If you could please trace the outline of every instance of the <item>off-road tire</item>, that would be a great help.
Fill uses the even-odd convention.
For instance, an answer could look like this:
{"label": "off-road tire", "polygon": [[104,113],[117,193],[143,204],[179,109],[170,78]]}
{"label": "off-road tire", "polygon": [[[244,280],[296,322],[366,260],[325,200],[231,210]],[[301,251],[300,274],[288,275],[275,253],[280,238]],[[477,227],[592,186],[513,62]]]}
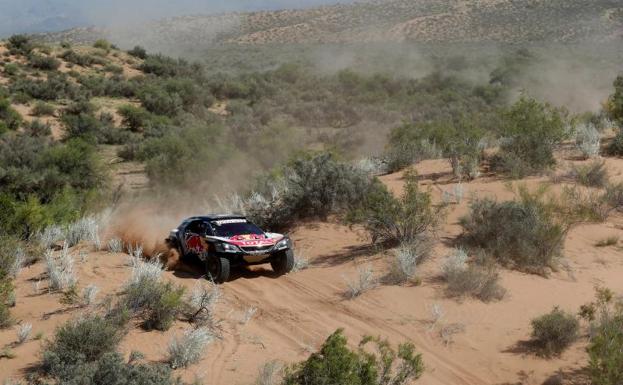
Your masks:
{"label": "off-road tire", "polygon": [[215,283],[220,284],[228,281],[230,274],[230,269],[231,269],[229,260],[215,255],[208,255],[205,260],[206,278],[211,280]]}
{"label": "off-road tire", "polygon": [[289,272],[293,269],[294,265],[294,253],[292,249],[287,249],[276,254],[271,261],[271,266],[274,272],[278,275],[283,275]]}

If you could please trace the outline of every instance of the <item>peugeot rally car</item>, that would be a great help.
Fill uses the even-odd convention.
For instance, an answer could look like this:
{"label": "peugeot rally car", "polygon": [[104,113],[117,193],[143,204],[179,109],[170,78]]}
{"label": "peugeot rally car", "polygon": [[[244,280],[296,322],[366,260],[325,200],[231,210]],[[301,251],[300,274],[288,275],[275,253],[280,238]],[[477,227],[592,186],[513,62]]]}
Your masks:
{"label": "peugeot rally car", "polygon": [[206,275],[215,282],[220,283],[228,281],[231,267],[255,265],[269,263],[276,274],[281,275],[290,272],[294,265],[294,255],[290,238],[281,234],[273,233],[267,233],[241,215],[208,215],[188,218],[181,223],[178,228],[172,230],[166,242],[169,247],[177,250],[182,259],[197,257],[204,262],[206,269]]}

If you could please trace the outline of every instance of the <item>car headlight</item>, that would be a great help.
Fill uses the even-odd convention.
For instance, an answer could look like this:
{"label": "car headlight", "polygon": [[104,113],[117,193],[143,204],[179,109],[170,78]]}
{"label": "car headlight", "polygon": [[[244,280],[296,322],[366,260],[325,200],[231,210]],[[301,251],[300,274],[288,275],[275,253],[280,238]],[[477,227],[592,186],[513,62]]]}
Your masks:
{"label": "car headlight", "polygon": [[232,244],[226,243],[221,243],[216,245],[216,247],[217,251],[221,252],[230,253],[236,253],[241,251],[238,247]]}
{"label": "car headlight", "polygon": [[279,250],[280,250],[288,248],[288,239],[286,238],[284,238],[275,245],[275,248]]}

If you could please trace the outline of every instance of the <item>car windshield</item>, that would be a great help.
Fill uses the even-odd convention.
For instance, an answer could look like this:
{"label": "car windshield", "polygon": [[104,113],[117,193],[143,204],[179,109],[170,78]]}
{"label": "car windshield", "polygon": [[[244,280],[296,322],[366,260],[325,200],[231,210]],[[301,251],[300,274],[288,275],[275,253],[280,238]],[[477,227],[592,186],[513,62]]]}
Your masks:
{"label": "car windshield", "polygon": [[211,223],[214,229],[215,235],[221,237],[230,237],[238,235],[247,235],[251,234],[262,235],[264,234],[260,228],[253,224],[242,220],[238,221],[231,221],[225,220],[223,221],[215,221]]}

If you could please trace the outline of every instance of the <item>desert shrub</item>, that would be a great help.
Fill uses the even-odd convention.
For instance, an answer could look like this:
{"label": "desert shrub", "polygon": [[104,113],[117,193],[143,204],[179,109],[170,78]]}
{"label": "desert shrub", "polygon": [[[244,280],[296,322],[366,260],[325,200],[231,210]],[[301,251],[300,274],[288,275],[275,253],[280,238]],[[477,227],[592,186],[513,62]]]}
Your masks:
{"label": "desert shrub", "polygon": [[159,115],[174,116],[181,112],[183,109],[183,101],[181,97],[178,93],[169,93],[164,89],[153,84],[146,85],[139,92],[139,97],[143,106],[149,111]]}
{"label": "desert shrub", "polygon": [[126,81],[122,76],[116,75],[110,77],[106,77],[98,74],[80,75],[78,74],[77,80],[82,87],[83,91],[87,90],[90,96],[98,96],[121,97],[131,98],[135,97],[138,85],[136,81]]}
{"label": "desert shrub", "polygon": [[0,320],[0,330],[9,327],[13,322],[9,309],[12,305],[11,300],[14,295],[12,280],[15,276],[13,271],[16,264],[17,258],[15,251],[17,249],[18,245],[17,241],[9,236],[0,236]]}
{"label": "desert shrub", "polygon": [[26,78],[21,78],[11,84],[11,93],[16,94],[23,93],[35,99],[46,100],[46,101],[55,100],[66,98],[72,99],[76,99],[81,96],[80,89],[69,80],[67,75],[57,72],[51,72],[48,76],[46,80],[33,80]]}
{"label": "desert shrub", "polygon": [[85,363],[96,361],[108,353],[115,351],[124,333],[123,327],[112,320],[98,315],[90,315],[70,321],[57,329],[53,340],[48,342],[44,349],[42,367],[47,374],[57,378],[66,379],[72,376],[76,368]]}
{"label": "desert shrub", "polygon": [[11,107],[9,100],[0,98],[0,124],[4,124],[7,129],[14,130],[18,129],[22,121],[22,117],[15,109]]}
{"label": "desert shrub", "polygon": [[331,153],[320,153],[297,158],[290,162],[280,170],[277,176],[262,180],[257,185],[254,193],[249,200],[247,210],[250,217],[261,226],[273,229],[286,227],[297,220],[307,218],[323,218],[330,214],[343,212],[354,203],[360,202],[370,187],[370,178],[356,167],[347,163],[339,162]]}
{"label": "desert shrub", "polygon": [[[418,379],[422,375],[424,368],[421,356],[415,352],[415,347],[409,343],[399,344],[398,351],[394,350],[388,342],[379,338],[366,337],[361,341],[357,350],[351,350],[348,346],[342,330],[338,328],[324,343],[319,352],[313,353],[307,360],[286,369],[283,385],[313,385],[330,384],[353,385],[376,385],[389,384],[402,385]],[[375,351],[364,350],[370,343],[375,345]]]}
{"label": "desert shrub", "polygon": [[147,329],[168,330],[177,316],[183,310],[183,301],[182,299],[184,291],[183,287],[176,287],[172,284],[168,282],[164,283],[160,281],[160,276],[162,269],[162,265],[156,261],[147,262],[143,261],[139,258],[135,257],[133,260],[133,267],[132,276],[125,289],[125,304],[144,320],[143,326]]}
{"label": "desert shrub", "polygon": [[42,101],[37,101],[39,102],[36,102],[32,110],[32,114],[39,117],[42,116],[53,116],[56,110],[54,106],[50,104],[46,103]]}
{"label": "desert shrub", "polygon": [[147,53],[145,49],[143,47],[139,46],[135,46],[134,48],[128,51],[128,55],[129,53],[130,55],[141,59],[145,59],[147,57]]}
{"label": "desert shrub", "polygon": [[52,290],[66,290],[76,286],[77,278],[74,269],[74,258],[69,252],[67,243],[64,243],[63,247],[58,256],[54,256],[51,250],[47,250],[45,254],[46,271],[49,279],[49,288]]}
{"label": "desert shrub", "polygon": [[67,223],[77,219],[82,211],[91,205],[98,194],[94,189],[105,186],[106,177],[101,168],[99,159],[93,147],[81,141],[72,140],[65,143],[49,143],[48,139],[21,135],[6,135],[0,139],[0,168],[8,171],[0,175],[0,211],[4,217],[0,225],[0,231],[28,238],[52,223]]}
{"label": "desert shrub", "polygon": [[459,116],[451,120],[440,120],[404,125],[392,131],[390,138],[390,156],[393,152],[401,155],[395,158],[396,165],[392,169],[414,157],[414,160],[425,159],[436,155],[434,151],[438,149],[442,155],[450,159],[451,166],[456,177],[460,178],[464,176],[471,178],[475,177],[476,166],[480,163],[481,152],[480,143],[485,134],[480,121],[480,116]]}
{"label": "desert shrub", "polygon": [[411,243],[402,245],[395,251],[394,258],[390,266],[390,271],[386,278],[390,283],[401,284],[409,282],[413,283],[417,283],[418,279],[416,275],[417,273],[417,266],[429,256],[431,246],[428,241],[417,240]]}
{"label": "desert shrub", "polygon": [[351,299],[355,298],[372,289],[377,286],[378,282],[374,275],[373,269],[369,266],[364,267],[357,268],[357,275],[355,279],[351,279],[345,278],[347,288],[344,294],[346,298]]}
{"label": "desert shrub", "polygon": [[472,264],[468,264],[467,255],[462,249],[457,249],[447,257],[445,262],[442,268],[443,276],[447,284],[446,291],[447,295],[451,297],[456,297],[471,296],[485,302],[502,299],[505,294],[505,289],[500,286],[498,273],[493,264],[484,265]]}
{"label": "desert shrub", "polygon": [[99,39],[94,42],[93,47],[107,51],[108,51],[111,49],[111,45],[107,40],[103,39]]}
{"label": "desert shrub", "polygon": [[66,61],[83,67],[88,67],[94,64],[105,64],[102,59],[96,57],[92,55],[86,54],[82,54],[78,53],[70,49],[63,52],[60,57]]}
{"label": "desert shrub", "polygon": [[597,129],[594,124],[589,122],[587,123],[582,123],[576,128],[576,132],[575,143],[576,147],[582,154],[584,158],[591,158],[599,155],[601,139],[600,133]]}
{"label": "desert shrub", "polygon": [[603,199],[608,206],[613,210],[619,211],[623,210],[623,183],[619,183],[617,184],[610,184],[606,186],[606,190],[603,196]]}
{"label": "desert shrub", "polygon": [[562,222],[556,215],[556,209],[546,202],[543,196],[544,191],[531,193],[525,188],[519,188],[519,199],[499,203],[489,198],[477,199],[472,202],[469,215],[460,219],[464,230],[463,241],[466,245],[482,249],[502,264],[524,271],[541,274],[545,274],[548,268],[554,268],[561,253],[562,244],[568,228],[567,224]]}
{"label": "desert shrub", "polygon": [[564,350],[578,338],[579,328],[579,323],[575,315],[562,311],[556,306],[551,312],[536,318],[532,320],[532,341],[541,354],[547,357],[560,355]]}
{"label": "desert shrub", "polygon": [[141,70],[146,73],[164,77],[172,77],[180,74],[181,68],[186,66],[186,63],[182,60],[176,60],[172,58],[162,55],[159,54],[155,55],[148,55],[143,62],[140,67]]}
{"label": "desert shrub", "polygon": [[124,247],[123,240],[119,238],[112,238],[108,240],[107,245],[107,250],[113,253],[122,253],[124,249]]}
{"label": "desert shrub", "polygon": [[156,114],[169,116],[173,116],[183,111],[190,111],[195,107],[208,107],[213,104],[214,98],[210,93],[199,85],[196,81],[190,78],[178,78],[154,79],[144,84],[137,92],[139,98],[143,106],[149,111]]}
{"label": "desert shrub", "polygon": [[64,228],[64,239],[69,247],[73,247],[83,241],[95,246],[98,251],[100,249],[99,226],[97,218],[93,216],[86,216],[67,224]]}
{"label": "desert shrub", "polygon": [[612,156],[622,156],[623,154],[623,129],[619,129],[616,135],[608,145],[605,151],[607,155]]}
{"label": "desert shrub", "polygon": [[123,67],[117,65],[111,64],[109,64],[104,67],[104,71],[114,74],[120,75],[124,73]]}
{"label": "desert shrub", "polygon": [[184,311],[189,322],[201,327],[206,327],[212,330],[218,327],[215,317],[215,308],[217,304],[222,298],[222,294],[218,286],[214,285],[207,286],[199,282],[198,281],[186,302],[186,308]]}
{"label": "desert shrub", "polygon": [[17,338],[18,336],[17,342],[18,344],[22,344],[28,340],[32,331],[32,324],[30,323],[23,323],[18,327],[17,332]]}
{"label": "desert shrub", "polygon": [[138,107],[130,105],[125,105],[118,108],[118,113],[122,116],[123,120],[123,124],[128,127],[131,131],[136,132],[142,132],[150,123],[151,118],[152,120],[152,115],[147,111],[141,107]]}
{"label": "desert shrub", "polygon": [[555,164],[553,153],[554,147],[565,137],[565,121],[562,112],[546,104],[542,104],[533,99],[523,97],[509,109],[503,113],[502,118],[503,125],[502,134],[505,138],[500,145],[500,151],[492,160],[493,166],[497,169],[508,173],[515,177],[520,177],[530,173],[539,172]]}
{"label": "desert shrub", "polygon": [[405,177],[406,181],[403,194],[400,198],[396,198],[381,183],[375,183],[373,188],[368,189],[367,193],[360,202],[351,212],[348,219],[354,223],[361,223],[369,233],[373,242],[390,243],[396,244],[414,242],[429,235],[435,230],[443,214],[443,208],[434,206],[429,193],[420,190],[416,175],[409,172]]}
{"label": "desert shrub", "polygon": [[232,153],[221,140],[223,129],[221,125],[213,125],[204,126],[190,126],[186,128],[170,128],[163,136],[149,138],[143,142],[138,158],[146,162],[146,170],[151,182],[161,187],[185,185],[185,186],[199,188],[197,181],[208,180],[215,166],[222,163]]}
{"label": "desert shrub", "polygon": [[41,136],[44,137],[51,135],[51,125],[38,119],[36,119],[25,125],[25,132],[29,135],[35,137]]}
{"label": "desert shrub", "polygon": [[398,171],[424,159],[434,159],[442,157],[442,153],[435,143],[430,142],[427,140],[423,140],[418,143],[406,142],[400,142],[394,143],[383,153],[387,163],[387,171],[391,173]]}
{"label": "desert shrub", "polygon": [[168,344],[168,361],[173,368],[179,368],[186,367],[197,362],[201,359],[203,353],[207,346],[214,338],[208,329],[199,327],[201,328],[190,329],[185,331],[182,336],[174,336]]}
{"label": "desert shrub", "polygon": [[122,384],[135,385],[147,384],[156,385],[176,385],[180,382],[172,377],[171,369],[161,364],[146,364],[126,363],[121,354],[114,352],[110,352],[105,354],[96,361],[78,366],[73,372],[71,376],[67,379],[68,383],[86,383],[94,385]]}
{"label": "desert shrub", "polygon": [[610,97],[608,101],[608,111],[611,118],[621,126],[623,126],[623,75],[618,75],[613,84],[614,88],[614,93]]}
{"label": "desert shrub", "polygon": [[598,287],[595,302],[581,306],[580,315],[590,323],[590,341],[587,349],[589,354],[589,371],[592,384],[601,385],[619,385],[623,380],[623,352],[621,348],[623,344],[623,303],[620,298],[616,298],[611,290]]}
{"label": "desert shrub", "polygon": [[7,42],[7,46],[12,53],[28,54],[33,48],[31,40],[27,35],[20,34],[16,34],[9,37]]}
{"label": "desert shrub", "polygon": [[592,187],[605,187],[608,183],[608,175],[605,163],[604,161],[595,160],[588,164],[579,166],[574,166],[571,171],[571,176],[579,183],[585,186]]}
{"label": "desert shrub", "polygon": [[19,72],[19,66],[15,63],[5,63],[3,66],[3,70],[4,74],[11,77],[17,75]]}
{"label": "desert shrub", "polygon": [[48,71],[52,71],[57,70],[60,66],[60,62],[56,59],[54,57],[36,54],[30,54],[29,57],[29,62],[30,66],[34,68]]}

